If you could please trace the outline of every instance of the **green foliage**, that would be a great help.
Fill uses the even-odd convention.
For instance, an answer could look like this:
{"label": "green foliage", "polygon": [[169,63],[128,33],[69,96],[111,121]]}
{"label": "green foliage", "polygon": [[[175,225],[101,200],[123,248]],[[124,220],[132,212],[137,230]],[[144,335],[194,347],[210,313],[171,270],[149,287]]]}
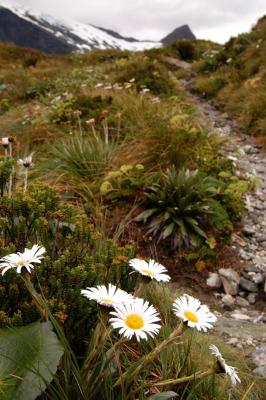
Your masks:
{"label": "green foliage", "polygon": [[84,120],[91,118],[99,119],[102,111],[107,108],[111,105],[113,100],[111,96],[102,97],[102,96],[91,96],[79,95],[81,96],[64,98],[54,103],[51,110],[49,114],[49,120],[54,123],[59,124],[70,122],[76,122],[76,118],[75,113],[76,110],[80,111],[80,118]]}
{"label": "green foliage", "polygon": [[239,220],[245,207],[245,195],[250,189],[248,181],[241,180],[237,180],[235,177],[231,177],[231,178],[226,187],[223,196],[221,200],[226,207],[231,219],[234,221]]}
{"label": "green foliage", "polygon": [[38,322],[24,327],[0,330],[0,394],[2,400],[33,400],[44,391],[54,378],[57,369],[61,358],[63,354],[63,348],[53,330],[50,322],[41,323]]}
{"label": "green foliage", "polygon": [[[107,240],[90,225],[91,236],[89,241],[82,244],[76,240],[72,240],[67,250],[61,251],[61,255],[55,260],[50,250],[42,265],[35,267],[32,279],[36,287],[41,286],[43,294],[47,300],[48,305],[55,318],[64,326],[64,330],[70,342],[77,353],[82,354],[84,347],[83,339],[89,335],[96,323],[96,315],[97,307],[95,302],[90,302],[79,294],[82,289],[100,284],[106,284],[111,282],[126,290],[133,290],[136,276],[128,277],[128,260],[134,256],[136,251],[134,243],[130,243],[122,247],[117,246],[112,240]],[[24,290],[20,277],[14,272],[10,272],[1,279],[0,294],[1,307],[0,322],[2,326],[23,325],[36,321],[39,317],[39,313],[29,294]]]}
{"label": "green foliage", "polygon": [[6,98],[2,98],[0,101],[0,115],[4,114],[6,112],[11,108],[12,104],[11,100]]}
{"label": "green foliage", "polygon": [[1,208],[0,209],[0,232],[6,246],[12,243],[18,250],[23,250],[29,242],[33,243],[40,242],[49,249],[53,249],[55,255],[67,248],[73,239],[79,240],[90,233],[85,231],[82,221],[85,217],[81,209],[78,209],[71,205],[61,202],[55,190],[47,186],[40,184],[30,185],[27,193],[17,191],[12,198],[4,197],[0,199]]}
{"label": "green foliage", "polygon": [[226,211],[222,205],[217,199],[221,184],[218,180],[210,176],[205,176],[196,171],[182,170],[178,173],[173,166],[165,174],[161,183],[155,184],[148,189],[145,195],[147,199],[146,211],[142,212],[137,218],[138,221],[148,222],[147,233],[155,235],[160,240],[170,239],[171,245],[175,248],[183,244],[187,245],[198,246],[202,241],[207,239],[205,228],[212,226],[219,231],[226,233],[230,232],[232,227]]}
{"label": "green foliage", "polygon": [[51,91],[55,88],[55,84],[53,81],[46,79],[42,79],[44,80],[37,80],[31,83],[31,84],[22,95],[22,99],[28,100],[33,99],[39,99],[43,96],[45,96]]}
{"label": "green foliage", "polygon": [[12,174],[14,164],[14,160],[13,159],[9,157],[9,158],[0,157],[0,192],[2,197],[4,193],[4,192],[7,187],[10,175]]}
{"label": "green foliage", "polygon": [[212,97],[216,96],[219,91],[226,85],[226,80],[220,77],[203,78],[203,77],[198,79],[194,85],[194,90],[201,93],[205,96],[208,97]]}
{"label": "green foliage", "polygon": [[115,61],[123,59],[127,59],[129,58],[131,54],[129,51],[125,51],[116,49],[109,49],[101,50],[97,49],[89,52],[86,55],[87,61],[92,64],[104,63],[109,62]]}
{"label": "green foliage", "polygon": [[[69,339],[79,349],[83,347],[83,342],[76,339],[79,335],[86,336],[95,323],[95,305],[80,296],[80,292],[84,287],[102,283],[114,282],[125,289],[129,289],[134,282],[134,279],[128,280],[128,259],[134,257],[135,247],[133,242],[120,248],[111,240],[107,239],[93,227],[87,215],[78,207],[61,201],[54,190],[42,185],[30,186],[28,193],[17,192],[11,200],[5,197],[1,198],[1,256],[17,250],[23,251],[26,246],[30,247],[30,243],[40,243],[45,246],[48,255],[42,265],[35,267],[34,282],[37,286],[41,284],[43,292],[52,311],[58,320],[63,323]],[[39,319],[39,314],[32,300],[21,286],[20,276],[11,271],[0,280],[0,299],[1,305],[0,326],[24,325]]]}
{"label": "green foliage", "polygon": [[47,167],[51,170],[56,170],[61,171],[75,177],[82,177],[87,179],[94,178],[102,173],[105,168],[109,165],[119,149],[119,146],[117,142],[111,141],[107,144],[100,138],[97,140],[76,134],[72,137],[64,138],[56,142],[50,149],[50,153],[52,157],[52,160]]}
{"label": "green foliage", "polygon": [[110,171],[105,177],[101,185],[100,190],[101,195],[108,200],[117,200],[119,199],[124,200],[129,199],[136,195],[152,178],[147,177],[144,173],[144,167],[142,164],[138,164],[134,165],[129,164],[127,165],[122,165],[119,170],[114,171]]}
{"label": "green foliage", "polygon": [[38,61],[38,57],[37,54],[30,54],[26,56],[25,57],[23,61],[23,66],[24,68],[35,67]]}
{"label": "green foliage", "polygon": [[197,58],[197,54],[196,47],[193,41],[185,40],[178,40],[176,41],[175,41],[170,45],[171,49],[177,53],[177,57],[178,55],[182,60],[189,61],[195,60]]}
{"label": "green foliage", "polygon": [[264,80],[266,61],[266,52],[265,31],[266,33],[265,19],[261,18],[249,33],[242,34],[229,40],[222,49],[213,53],[208,53],[203,56],[201,61],[194,66],[199,75],[194,82],[194,89],[208,97],[216,97],[225,110],[233,116],[239,122],[241,127],[249,134],[265,135],[265,121],[266,117],[265,108],[266,88]]}
{"label": "green foliage", "polygon": [[174,87],[172,82],[168,75],[167,69],[161,64],[156,60],[151,60],[147,57],[139,56],[139,57],[127,63],[126,68],[124,67],[121,72],[119,70],[115,79],[116,82],[127,82],[131,80],[131,79],[135,79],[135,84],[137,91],[141,91],[144,88],[148,88],[152,92],[157,95],[162,94],[172,94]]}

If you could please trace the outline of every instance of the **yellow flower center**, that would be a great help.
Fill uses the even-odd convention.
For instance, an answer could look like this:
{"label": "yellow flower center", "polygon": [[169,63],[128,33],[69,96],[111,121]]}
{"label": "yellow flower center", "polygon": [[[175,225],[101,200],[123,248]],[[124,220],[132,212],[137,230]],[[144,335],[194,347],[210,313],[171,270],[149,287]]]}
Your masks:
{"label": "yellow flower center", "polygon": [[197,323],[198,322],[198,318],[196,314],[188,310],[184,312],[184,316],[190,321],[194,323]]}
{"label": "yellow flower center", "polygon": [[144,321],[142,317],[138,314],[132,314],[128,315],[125,321],[125,324],[130,328],[134,330],[137,330],[143,328],[144,324]]}
{"label": "yellow flower center", "polygon": [[21,260],[16,263],[19,267],[25,266],[23,265],[25,264],[23,260]]}
{"label": "yellow flower center", "polygon": [[154,275],[153,272],[149,271],[151,270],[146,269],[142,269],[142,272],[146,274],[151,277],[155,276]]}
{"label": "yellow flower center", "polygon": [[110,299],[102,299],[102,302],[107,303],[114,303],[114,301]]}

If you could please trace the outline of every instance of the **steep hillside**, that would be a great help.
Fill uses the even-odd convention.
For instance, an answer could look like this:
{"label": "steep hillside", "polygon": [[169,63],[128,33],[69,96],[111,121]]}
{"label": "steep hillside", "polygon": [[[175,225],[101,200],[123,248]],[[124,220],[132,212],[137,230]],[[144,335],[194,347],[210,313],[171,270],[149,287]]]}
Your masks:
{"label": "steep hillside", "polygon": [[175,39],[186,39],[195,38],[187,25],[176,29],[174,32],[161,41],[158,42],[125,37],[112,30],[99,27],[89,24],[84,24],[74,21],[60,21],[49,16],[19,7],[5,6],[0,5],[0,41],[10,42],[20,46],[32,48],[48,53],[55,54],[63,54],[72,52],[80,52],[95,49],[106,49],[110,48],[123,50],[138,51],[159,47]]}
{"label": "steep hillside", "polygon": [[208,52],[199,63],[195,64],[195,70],[199,73],[194,85],[194,89],[205,96],[211,98],[216,98],[222,108],[239,121],[242,128],[249,134],[262,136],[266,136],[266,16],[263,16],[250,33],[242,34],[237,37],[230,39],[220,51]]}
{"label": "steep hillside", "polygon": [[74,21],[60,21],[50,16],[22,8],[14,7],[5,7],[0,5],[0,40],[14,43],[21,46],[34,48],[47,53],[63,54],[73,51],[85,51],[99,48],[100,49],[114,48],[115,49],[125,49],[135,51],[161,46],[161,42],[131,40],[94,26],[89,24],[84,24]]}

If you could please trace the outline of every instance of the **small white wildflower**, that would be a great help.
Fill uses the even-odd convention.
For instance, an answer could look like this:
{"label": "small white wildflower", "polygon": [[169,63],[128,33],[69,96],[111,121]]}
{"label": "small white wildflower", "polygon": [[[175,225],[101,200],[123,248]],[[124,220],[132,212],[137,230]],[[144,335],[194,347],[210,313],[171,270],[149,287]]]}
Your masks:
{"label": "small white wildflower", "polygon": [[237,383],[241,383],[241,381],[236,371],[238,370],[234,367],[227,365],[218,348],[214,345],[210,345],[209,348],[213,356],[214,355],[215,356],[219,364],[219,365],[222,369],[230,378],[233,385],[236,385]]}
{"label": "small white wildflower", "polygon": [[110,322],[114,329],[119,329],[119,334],[123,335],[127,338],[130,339],[135,335],[139,342],[141,338],[147,340],[148,336],[154,337],[154,335],[158,334],[160,327],[160,320],[159,315],[155,308],[147,302],[142,299],[138,298],[131,301],[115,306],[115,311],[109,313],[115,317],[110,318]]}
{"label": "small white wildflower", "polygon": [[2,274],[3,276],[7,270],[15,268],[17,273],[21,273],[22,268],[25,267],[30,274],[32,268],[34,268],[33,263],[41,263],[41,261],[44,257],[44,253],[46,252],[45,248],[38,245],[35,245],[30,249],[25,248],[24,252],[13,253],[9,255],[5,256],[0,259],[0,268],[2,268]]}
{"label": "small white wildflower", "polygon": [[93,287],[85,289],[81,291],[81,294],[91,300],[95,301],[101,305],[109,307],[113,307],[118,304],[123,303],[132,299],[132,295],[131,295],[117,287],[111,284],[109,284],[107,289],[107,287],[103,285],[98,285],[97,287]]}
{"label": "small white wildflower", "polygon": [[216,316],[212,313],[211,313],[209,309],[206,305],[202,305],[199,300],[191,296],[184,294],[184,295],[176,299],[173,305],[174,311],[177,317],[181,318],[182,320],[186,322],[189,327],[194,328],[194,326],[197,330],[206,332],[207,330],[212,328],[212,323],[217,320]]}
{"label": "small white wildflower", "polygon": [[142,274],[143,275],[155,280],[159,282],[161,281],[166,282],[170,281],[170,276],[166,274],[167,270],[165,267],[158,263],[153,260],[149,260],[147,263],[145,260],[134,258],[129,261],[129,265],[135,270]]}

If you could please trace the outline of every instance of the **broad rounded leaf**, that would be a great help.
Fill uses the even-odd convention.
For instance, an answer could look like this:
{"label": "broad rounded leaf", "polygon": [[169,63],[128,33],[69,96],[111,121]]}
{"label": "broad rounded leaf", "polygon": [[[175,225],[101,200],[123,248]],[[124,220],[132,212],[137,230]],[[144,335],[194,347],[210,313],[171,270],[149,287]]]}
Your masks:
{"label": "broad rounded leaf", "polygon": [[0,396],[1,400],[33,400],[45,390],[48,384],[52,381],[63,353],[63,348],[56,335],[52,330],[52,326],[50,322],[37,322],[24,327],[0,329]]}

